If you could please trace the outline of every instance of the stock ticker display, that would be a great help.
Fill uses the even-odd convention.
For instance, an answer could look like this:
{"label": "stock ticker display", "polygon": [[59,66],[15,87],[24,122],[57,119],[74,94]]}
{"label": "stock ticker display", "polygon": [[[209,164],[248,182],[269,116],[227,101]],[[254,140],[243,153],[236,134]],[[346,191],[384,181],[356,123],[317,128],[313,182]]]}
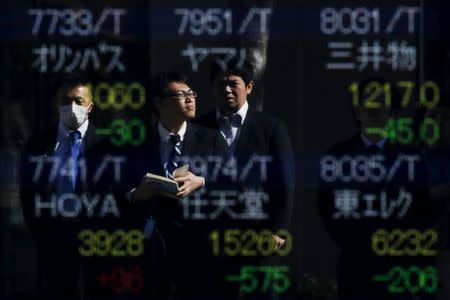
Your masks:
{"label": "stock ticker display", "polygon": [[[0,299],[438,299],[450,299],[449,203],[450,195],[450,145],[449,58],[448,3],[436,0],[394,1],[231,0],[25,1],[1,2],[1,135]],[[172,71],[186,75],[188,81],[173,80],[186,89],[173,95],[166,84],[161,95],[155,87],[155,75]],[[181,197],[162,189],[180,177],[168,169],[175,155],[175,166],[190,166],[184,184],[174,184],[178,190],[198,184]],[[149,185],[149,172],[160,176],[161,186]],[[180,137],[166,153],[170,135],[178,132]],[[243,103],[225,108],[243,94]],[[181,119],[187,120],[187,126],[171,126]]]}

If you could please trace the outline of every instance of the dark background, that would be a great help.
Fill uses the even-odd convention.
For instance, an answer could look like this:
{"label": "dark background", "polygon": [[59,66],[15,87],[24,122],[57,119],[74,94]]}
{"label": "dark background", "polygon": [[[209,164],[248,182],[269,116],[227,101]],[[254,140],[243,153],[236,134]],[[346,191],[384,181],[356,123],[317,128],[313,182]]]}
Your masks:
{"label": "dark background", "polygon": [[[176,35],[180,19],[171,12],[175,8],[233,8],[233,24],[243,21],[238,11],[246,12],[250,7],[271,7],[273,11],[269,19],[269,32],[267,42],[260,47],[266,54],[265,67],[256,83],[256,89],[248,102],[286,122],[294,147],[297,169],[295,206],[291,231],[294,241],[292,260],[295,275],[293,285],[297,287],[306,273],[320,281],[334,280],[337,249],[324,230],[316,211],[318,172],[318,159],[331,145],[352,135],[356,128],[351,109],[351,98],[348,87],[351,82],[374,78],[382,78],[388,81],[409,80],[416,81],[435,80],[441,88],[441,102],[447,103],[449,66],[448,28],[449,10],[445,1],[295,1],[281,0],[197,1],[191,0],[125,1],[20,1],[2,1],[0,17],[0,122],[0,235],[1,239],[0,258],[0,297],[24,294],[32,295],[36,289],[34,246],[23,222],[18,196],[18,164],[22,145],[34,130],[43,129],[54,111],[52,105],[55,84],[62,74],[53,72],[39,73],[33,66],[32,49],[43,44],[64,44],[75,48],[96,47],[101,41],[122,46],[124,50],[121,59],[126,68],[125,72],[86,71],[92,83],[138,82],[147,88],[151,74],[174,69],[188,72],[191,79],[191,86],[199,92],[197,104],[199,114],[214,109],[208,75],[211,57],[207,57],[200,65],[197,72],[193,72],[187,58],[179,55],[188,43],[203,47],[255,47],[258,34],[208,36]],[[404,39],[417,47],[417,68],[411,72],[393,71],[386,67],[376,71],[332,71],[324,69],[328,56],[327,41],[352,41],[356,43],[364,41]],[[421,6],[423,10],[422,18],[418,18],[414,34],[407,34],[404,24],[392,35],[323,35],[320,30],[320,10],[326,7],[379,7],[382,14],[392,15],[394,10],[401,5]],[[112,35],[107,33],[86,37],[41,34],[37,36],[30,34],[34,19],[26,13],[29,8],[84,8],[99,12],[106,7],[127,9],[127,14],[122,17],[121,35]],[[151,119],[149,104],[138,110],[97,110],[93,116],[101,127],[109,124],[113,118],[138,118],[145,122]],[[417,112],[410,108],[401,114],[415,116]],[[386,25],[386,20],[381,20],[381,29]]]}

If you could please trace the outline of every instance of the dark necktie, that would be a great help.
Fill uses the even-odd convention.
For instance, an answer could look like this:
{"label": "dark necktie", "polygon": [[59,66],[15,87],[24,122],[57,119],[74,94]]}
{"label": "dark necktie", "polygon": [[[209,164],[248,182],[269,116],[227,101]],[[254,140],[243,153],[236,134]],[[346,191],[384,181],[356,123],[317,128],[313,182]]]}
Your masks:
{"label": "dark necktie", "polygon": [[235,114],[230,118],[222,116],[218,120],[219,127],[224,131],[226,141],[229,146],[234,143],[236,136],[237,132],[233,134],[232,128],[234,127],[239,128],[242,122],[242,118],[239,114]]}
{"label": "dark necktie", "polygon": [[78,173],[78,168],[77,163],[80,152],[81,144],[81,134],[78,130],[74,130],[69,133],[69,135],[68,135],[71,147],[70,148],[70,163],[72,175],[71,178],[72,189],[74,190],[75,189],[76,181]]}
{"label": "dark necktie", "polygon": [[[63,195],[69,193],[73,193],[75,190],[76,182],[78,171],[78,165],[77,161],[80,154],[81,142],[81,133],[76,130],[70,132],[67,136],[66,142],[67,146],[62,154],[61,159],[61,167],[58,178],[58,183],[57,190],[59,195]],[[64,201],[64,211],[71,212],[75,211],[76,203],[73,199],[69,198],[68,200]]]}
{"label": "dark necktie", "polygon": [[174,170],[178,167],[178,161],[177,163],[178,158],[181,154],[180,140],[181,141],[179,134],[171,134],[169,138],[169,142],[171,147],[169,158],[167,163],[166,172],[166,177],[172,178]]}

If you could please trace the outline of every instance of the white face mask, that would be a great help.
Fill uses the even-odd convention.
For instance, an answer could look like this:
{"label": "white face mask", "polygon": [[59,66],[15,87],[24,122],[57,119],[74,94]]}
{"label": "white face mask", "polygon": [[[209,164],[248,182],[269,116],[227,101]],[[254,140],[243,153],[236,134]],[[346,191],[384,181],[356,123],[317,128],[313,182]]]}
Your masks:
{"label": "white face mask", "polygon": [[87,120],[88,116],[88,108],[84,106],[72,103],[71,105],[65,105],[59,106],[59,117],[62,122],[68,127],[71,129],[75,129],[79,127]]}

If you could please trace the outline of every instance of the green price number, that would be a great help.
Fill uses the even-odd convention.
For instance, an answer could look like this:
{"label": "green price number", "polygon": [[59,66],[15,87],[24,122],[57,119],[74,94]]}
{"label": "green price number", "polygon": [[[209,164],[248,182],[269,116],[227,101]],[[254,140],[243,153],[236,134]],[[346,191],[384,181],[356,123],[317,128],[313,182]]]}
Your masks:
{"label": "green price number", "polygon": [[414,120],[411,118],[390,118],[384,128],[375,127],[366,129],[366,134],[376,134],[388,139],[392,143],[396,143],[402,145],[413,144],[418,140],[423,142],[428,145],[434,145],[440,139],[440,128],[437,120],[430,118],[425,118],[419,125],[419,133],[414,132],[413,125]]}
{"label": "green price number", "polygon": [[399,266],[394,266],[388,273],[380,275],[374,275],[372,280],[376,282],[388,282],[388,292],[394,294],[408,293],[413,294],[424,292],[430,294],[436,293],[438,286],[438,270],[434,267],[428,266],[422,269],[416,266],[410,266],[406,269]]}
{"label": "green price number", "polygon": [[248,294],[257,292],[266,293],[272,290],[276,293],[280,294],[285,292],[291,287],[291,282],[288,275],[289,267],[287,266],[242,266],[240,275],[229,275],[225,276],[225,280],[231,282],[240,282],[240,289],[243,293]]}
{"label": "green price number", "polygon": [[144,124],[141,120],[137,119],[132,119],[128,122],[122,119],[114,119],[111,124],[110,128],[100,128],[96,130],[96,133],[100,135],[109,135],[111,144],[115,146],[120,147],[124,146],[128,144],[132,146],[139,146],[145,141],[146,137],[146,129]]}

